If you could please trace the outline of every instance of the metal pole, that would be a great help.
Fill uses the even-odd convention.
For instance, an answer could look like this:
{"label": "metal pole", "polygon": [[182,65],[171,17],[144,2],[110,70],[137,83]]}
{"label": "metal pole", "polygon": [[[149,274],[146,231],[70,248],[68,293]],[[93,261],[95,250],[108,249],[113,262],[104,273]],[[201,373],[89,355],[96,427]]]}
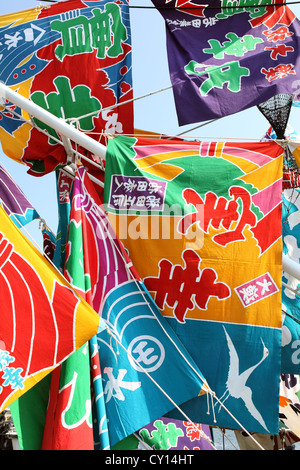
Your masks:
{"label": "metal pole", "polygon": [[105,160],[106,151],[106,147],[77,129],[60,118],[55,116],[46,110],[37,105],[30,100],[21,95],[4,84],[0,82],[0,105],[3,104],[2,99],[10,101],[24,110],[29,114],[40,120],[52,128],[60,134],[65,136],[79,145],[83,147],[102,159]]}
{"label": "metal pole", "polygon": [[282,267],[283,271],[287,272],[288,274],[292,276],[298,280],[300,280],[300,264],[295,261],[287,256],[283,254]]}

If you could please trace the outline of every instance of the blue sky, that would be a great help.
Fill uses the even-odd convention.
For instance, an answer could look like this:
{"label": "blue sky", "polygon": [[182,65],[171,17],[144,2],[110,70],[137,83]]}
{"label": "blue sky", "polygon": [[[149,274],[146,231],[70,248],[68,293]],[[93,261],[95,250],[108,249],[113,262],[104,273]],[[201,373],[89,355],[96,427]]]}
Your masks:
{"label": "blue sky", "polygon": [[[170,87],[170,82],[167,61],[165,31],[164,21],[159,12],[154,9],[130,8],[133,56],[133,79],[134,97],[138,98],[153,92]],[[48,175],[38,178],[28,175],[26,167],[7,158],[0,148],[0,163],[5,167],[52,230],[56,233],[57,225],[56,192],[54,174]],[[172,91],[169,89],[135,101],[134,108],[136,128],[173,135],[195,128],[198,124],[180,127],[178,126]],[[194,137],[199,139],[234,138],[246,140],[253,139],[260,139],[269,127],[268,123],[256,107],[237,114],[223,118],[215,122],[185,134],[186,137]],[[0,14],[3,15],[48,3],[35,0],[10,0],[1,3]],[[300,134],[300,126],[297,127],[299,119],[300,108],[293,108],[290,117],[290,123]],[[38,224],[33,222],[29,230],[38,243],[42,243]],[[150,0],[130,0],[130,6],[153,6]],[[290,5],[291,10],[300,18],[300,5]]]}

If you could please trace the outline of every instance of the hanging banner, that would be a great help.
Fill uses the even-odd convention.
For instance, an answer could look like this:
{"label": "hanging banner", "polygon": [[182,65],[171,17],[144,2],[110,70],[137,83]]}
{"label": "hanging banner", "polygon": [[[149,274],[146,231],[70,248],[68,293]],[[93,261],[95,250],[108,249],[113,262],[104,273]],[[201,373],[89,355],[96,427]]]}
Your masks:
{"label": "hanging banner", "polygon": [[[246,429],[255,432],[277,433],[278,427],[279,380],[281,353],[281,318],[282,232],[281,218],[282,194],[282,149],[274,141],[255,143],[180,142],[175,140],[136,139],[122,136],[109,140],[107,151],[105,177],[105,206],[110,219],[143,281],[159,308],[202,371],[209,385],[216,395]],[[187,414],[195,422],[214,424],[214,413],[207,414],[207,401],[201,397],[189,402]],[[214,409],[218,425],[227,428],[236,428],[237,424],[218,403]]]}
{"label": "hanging banner", "polygon": [[[69,357],[61,366],[55,369],[52,374],[50,391],[41,449],[46,450],[94,450],[93,426],[94,422],[92,414],[91,362],[88,342]],[[67,245],[72,246],[73,259],[68,264],[69,275],[67,276],[73,286],[72,279],[76,279],[76,285],[82,284],[88,273],[84,273],[88,262],[83,260],[88,256],[85,251],[85,257],[82,248],[82,235],[80,231],[73,230],[69,224],[72,205],[72,198],[73,178],[66,175],[61,171],[56,171],[59,214],[59,222],[57,246],[55,252],[55,260],[63,272],[64,269]],[[81,289],[81,296],[92,306],[90,295],[86,293],[90,289]]]}
{"label": "hanging banner", "polygon": [[[299,312],[300,302],[300,297],[297,291],[300,287],[300,281],[284,271],[283,276],[282,303],[283,322],[282,333],[282,373],[287,374],[300,374],[300,316]],[[300,208],[300,191],[297,187],[283,190],[283,210],[282,219],[283,253],[297,263],[300,263],[300,251],[299,247],[300,233],[300,222],[298,213]]]}
{"label": "hanging banner", "polygon": [[204,5],[199,1],[182,3],[177,0],[151,0],[166,22],[167,50],[170,75],[179,125],[184,125],[230,115],[267,101],[271,97],[280,93],[294,93],[297,88],[297,77],[300,71],[300,64],[298,55],[300,36],[300,25],[298,20],[286,5],[276,6],[282,0],[259,2],[259,9],[256,1],[252,8],[239,0],[233,3],[227,0],[210,0]]}
{"label": "hanging banner", "polygon": [[93,423],[91,409],[91,395],[90,368],[89,347],[87,342],[69,357],[59,366],[52,373],[49,397],[42,444],[41,450],[94,450],[93,431]]}
{"label": "hanging banner", "polygon": [[[97,376],[102,382],[107,418],[109,442],[111,446],[172,409],[208,390],[203,376],[190,356],[157,308],[132,265],[121,244],[112,229],[95,190],[83,168],[78,168],[73,190],[72,213],[69,228],[73,240],[82,240],[82,244],[68,244],[65,268],[65,276],[79,292],[84,292],[107,325],[108,333],[101,332],[97,337],[96,345],[99,351],[101,374]],[[82,248],[84,266],[78,262],[78,251]],[[72,269],[75,262],[78,269]]]}
{"label": "hanging banner", "polygon": [[39,381],[82,345],[99,330],[104,328],[103,322],[90,306],[80,298],[55,268],[48,263],[40,252],[33,247],[27,239],[14,225],[1,207],[0,210],[0,263],[1,303],[0,342],[0,412]]}
{"label": "hanging banner", "polygon": [[212,438],[210,429],[208,425],[198,424],[162,417],[144,427],[135,433],[114,446],[112,450],[157,450],[161,451],[188,450],[194,451],[199,450],[215,450],[211,442]]}
{"label": "hanging banner", "polygon": [[[127,2],[113,2],[106,0],[70,0],[11,14],[0,17],[0,80],[5,84],[43,108],[104,144],[102,133],[133,133],[133,104],[129,103],[118,107],[117,104],[132,99],[131,54],[129,12]],[[4,153],[15,160],[25,163],[30,166],[29,173],[38,176],[49,172],[66,162],[65,148],[57,142],[58,136],[54,130],[35,118],[33,120],[37,127],[48,133],[47,135],[18,117],[18,114],[29,120],[28,115],[12,103],[6,101],[0,111],[0,139]]]}
{"label": "hanging banner", "polygon": [[26,197],[19,187],[4,168],[0,165],[0,203],[9,216],[12,220],[19,228],[25,225],[35,219],[40,217],[38,213]]}
{"label": "hanging banner", "polygon": [[299,375],[287,374],[282,374],[280,382],[280,419],[284,426],[291,431],[296,435],[299,441],[300,439],[300,425],[299,421],[300,405],[300,379]]}

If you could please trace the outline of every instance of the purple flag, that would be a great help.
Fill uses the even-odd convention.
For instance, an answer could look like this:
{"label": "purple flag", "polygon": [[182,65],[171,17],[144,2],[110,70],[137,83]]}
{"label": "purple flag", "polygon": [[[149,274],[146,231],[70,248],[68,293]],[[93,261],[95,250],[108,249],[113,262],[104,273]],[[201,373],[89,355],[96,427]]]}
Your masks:
{"label": "purple flag", "polygon": [[243,0],[209,0],[206,6],[195,8],[202,4],[200,0],[193,2],[185,0],[151,0],[166,21],[167,47],[170,74],[179,124],[184,125],[230,115],[259,104],[280,93],[297,93],[296,79],[300,71],[300,63],[298,55],[300,36],[300,23],[288,7],[282,4],[281,0],[275,0],[281,7],[266,1],[267,6],[255,6],[257,2],[252,2],[253,7],[243,7]]}
{"label": "purple flag", "polygon": [[14,223],[19,227],[23,226],[35,219],[40,217],[37,212],[28,200],[19,187],[14,181],[6,170],[0,165],[0,203],[3,207]]}

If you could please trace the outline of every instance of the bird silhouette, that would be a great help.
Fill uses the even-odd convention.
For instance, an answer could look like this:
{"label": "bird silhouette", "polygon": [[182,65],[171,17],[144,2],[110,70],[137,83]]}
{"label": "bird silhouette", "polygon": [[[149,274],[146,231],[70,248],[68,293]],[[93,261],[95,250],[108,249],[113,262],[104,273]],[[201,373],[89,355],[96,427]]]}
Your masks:
{"label": "bird silhouette", "polygon": [[261,337],[261,341],[263,346],[263,352],[262,357],[259,362],[245,370],[244,372],[240,373],[239,370],[239,358],[233,343],[224,326],[223,326],[225,333],[229,350],[229,356],[230,362],[226,384],[226,389],[220,400],[223,404],[230,396],[237,399],[240,398],[244,401],[246,407],[252,416],[268,431],[268,429],[261,415],[255,406],[252,399],[252,391],[250,387],[246,385],[246,383],[253,371],[265,360],[269,353]]}

